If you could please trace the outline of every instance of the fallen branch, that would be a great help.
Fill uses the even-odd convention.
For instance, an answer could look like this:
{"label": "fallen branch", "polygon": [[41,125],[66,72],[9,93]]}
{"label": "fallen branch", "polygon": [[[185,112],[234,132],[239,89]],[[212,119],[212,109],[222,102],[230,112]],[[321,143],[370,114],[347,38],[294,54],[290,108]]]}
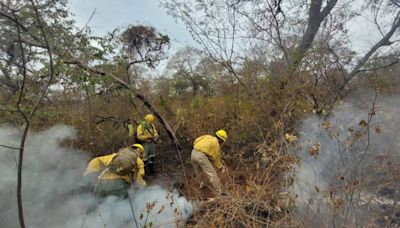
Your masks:
{"label": "fallen branch", "polygon": [[[169,136],[175,145],[179,148],[181,148],[179,144],[179,141],[176,136],[172,128],[171,127],[156,108],[145,96],[134,89],[127,83],[121,79],[113,75],[110,75],[110,77],[124,87],[124,88],[133,92],[133,96],[137,98],[156,116],[167,132]],[[89,67],[77,60],[72,60],[74,61],[65,61],[65,65],[66,64],[76,65],[79,68],[88,72],[96,74],[103,76],[106,76],[106,73],[103,71]]]}

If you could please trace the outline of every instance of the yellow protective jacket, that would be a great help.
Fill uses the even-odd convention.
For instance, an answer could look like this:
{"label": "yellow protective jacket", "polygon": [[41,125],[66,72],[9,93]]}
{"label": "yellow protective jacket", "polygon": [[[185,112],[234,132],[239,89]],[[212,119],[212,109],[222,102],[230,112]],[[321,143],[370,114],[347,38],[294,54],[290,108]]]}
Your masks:
{"label": "yellow protective jacket", "polygon": [[154,125],[154,124],[143,121],[137,128],[137,138],[143,142],[150,142],[157,138],[158,138],[158,133]]}
{"label": "yellow protective jacket", "polygon": [[213,162],[215,167],[219,169],[223,167],[221,160],[221,148],[217,138],[213,136],[209,135],[204,135],[195,139],[194,144],[194,149],[201,152],[206,154]]}
{"label": "yellow protective jacket", "polygon": [[[118,154],[116,153],[111,153],[113,154],[97,157],[91,160],[88,165],[84,174],[84,175],[88,175],[93,173],[100,172],[104,171],[111,162],[113,158]],[[137,170],[132,170],[132,173],[135,174],[135,180],[138,184],[142,185],[146,185],[145,181],[143,179],[144,174],[145,174],[143,161],[138,157],[137,158],[136,162],[137,166]],[[116,174],[107,170],[102,176],[101,174],[101,179],[111,180],[114,179],[123,179],[129,183],[132,181],[132,180],[129,175],[124,175],[124,176]]]}

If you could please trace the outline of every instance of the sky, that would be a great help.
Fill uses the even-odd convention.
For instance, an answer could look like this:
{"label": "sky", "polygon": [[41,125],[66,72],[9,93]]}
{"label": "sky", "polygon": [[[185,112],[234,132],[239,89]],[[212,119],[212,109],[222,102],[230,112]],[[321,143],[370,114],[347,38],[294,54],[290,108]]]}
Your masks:
{"label": "sky", "polygon": [[173,17],[167,14],[165,9],[160,5],[159,0],[71,0],[70,7],[71,12],[75,15],[79,27],[83,27],[88,21],[95,9],[95,14],[89,23],[89,26],[96,35],[104,35],[109,32],[118,27],[124,28],[131,24],[139,24],[150,25],[154,27],[160,32],[168,35],[171,39],[173,48],[178,48],[181,46],[190,45],[194,45],[194,42],[191,37],[190,34],[182,23],[177,23]]}
{"label": "sky", "polygon": [[[171,39],[171,49],[172,53],[184,46],[198,46],[192,38],[189,32],[181,22],[177,22],[173,17],[167,14],[166,10],[160,4],[159,0],[70,0],[70,10],[75,16],[78,26],[82,27],[88,22],[91,15],[95,10],[95,14],[88,24],[92,31],[97,35],[104,35],[109,32],[118,27],[124,28],[131,24],[139,24],[150,25],[156,28],[160,32],[168,35]],[[350,46],[360,55],[366,53],[373,44],[381,37],[377,31],[376,27],[367,18],[359,17],[358,19],[350,21],[346,26],[350,32]]]}
{"label": "sky", "polygon": [[[167,14],[166,10],[160,5],[160,0],[70,0],[70,10],[75,16],[76,21],[79,28],[84,27],[87,23],[91,30],[96,35],[105,35],[118,27],[125,28],[129,25],[134,24],[134,25],[141,24],[153,26],[158,31],[169,36],[171,45],[170,48],[170,56],[179,49],[186,46],[197,46],[189,32],[182,23],[178,22],[171,16]],[[154,70],[148,71],[147,77],[155,77],[164,73],[168,60],[159,62]],[[91,16],[94,11],[95,13],[91,19]]]}

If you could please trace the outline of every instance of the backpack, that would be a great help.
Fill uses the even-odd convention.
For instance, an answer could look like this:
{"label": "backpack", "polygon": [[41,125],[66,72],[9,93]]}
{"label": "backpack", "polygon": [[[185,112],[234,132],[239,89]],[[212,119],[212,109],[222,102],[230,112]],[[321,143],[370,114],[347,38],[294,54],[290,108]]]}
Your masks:
{"label": "backpack", "polygon": [[137,157],[136,153],[130,148],[123,148],[118,151],[116,156],[113,158],[108,167],[109,171],[119,175],[128,175],[132,174],[132,171],[134,171],[136,167],[136,163]]}

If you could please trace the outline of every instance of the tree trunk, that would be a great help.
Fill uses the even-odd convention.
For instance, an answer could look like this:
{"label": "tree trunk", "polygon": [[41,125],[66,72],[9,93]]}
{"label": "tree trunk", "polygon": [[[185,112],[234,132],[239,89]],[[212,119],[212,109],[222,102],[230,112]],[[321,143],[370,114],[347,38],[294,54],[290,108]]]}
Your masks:
{"label": "tree trunk", "polygon": [[329,0],[321,12],[322,0],[312,0],[309,11],[309,15],[306,29],[301,42],[295,49],[292,56],[288,69],[289,75],[293,75],[294,73],[300,65],[303,58],[308,50],[311,46],[322,22],[325,18],[331,11],[336,4],[338,0]]}

